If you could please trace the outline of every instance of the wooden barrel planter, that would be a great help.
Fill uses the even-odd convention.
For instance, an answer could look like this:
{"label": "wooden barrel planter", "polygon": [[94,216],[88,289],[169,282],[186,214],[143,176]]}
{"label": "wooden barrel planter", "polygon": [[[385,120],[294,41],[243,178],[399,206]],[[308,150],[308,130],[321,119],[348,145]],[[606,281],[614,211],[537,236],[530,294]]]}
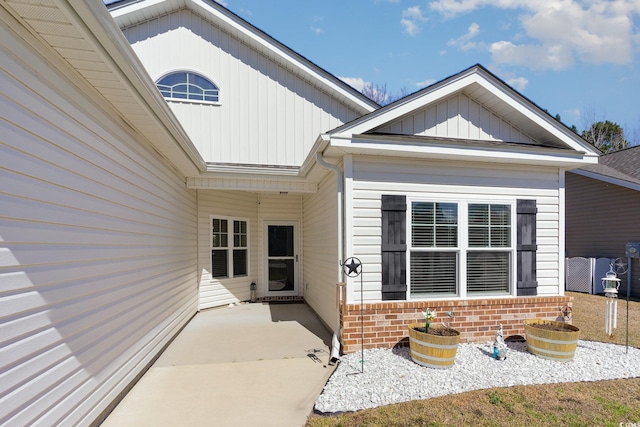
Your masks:
{"label": "wooden barrel planter", "polygon": [[560,361],[568,361],[573,360],[579,337],[579,329],[575,326],[561,322],[539,319],[528,319],[524,321],[524,327],[526,335],[527,348],[529,352],[543,358]]}
{"label": "wooden barrel planter", "polygon": [[[442,369],[451,367],[454,363],[455,358],[460,340],[460,334],[458,331],[451,329],[457,333],[457,335],[449,336],[443,336],[424,333],[416,330],[415,327],[424,327],[423,323],[413,323],[409,325],[409,338],[411,358],[416,363],[423,366]],[[438,329],[432,326],[431,329]]]}

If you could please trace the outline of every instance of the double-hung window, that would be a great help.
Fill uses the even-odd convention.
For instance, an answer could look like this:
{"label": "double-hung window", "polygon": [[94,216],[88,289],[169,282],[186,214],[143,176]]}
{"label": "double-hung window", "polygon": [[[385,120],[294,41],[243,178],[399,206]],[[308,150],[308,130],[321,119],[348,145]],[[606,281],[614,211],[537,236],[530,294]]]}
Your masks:
{"label": "double-hung window", "polygon": [[511,293],[512,269],[514,254],[512,231],[512,204],[491,203],[435,201],[413,201],[410,206],[411,225],[409,231],[409,250],[410,294],[411,298],[424,298],[473,295],[505,295]]}
{"label": "double-hung window", "polygon": [[229,278],[248,275],[248,224],[247,220],[211,217],[211,273],[213,278]]}
{"label": "double-hung window", "polygon": [[468,205],[468,227],[467,272],[466,289],[468,294],[507,294],[510,290],[511,264],[513,250],[511,242],[511,206],[500,204],[480,204],[474,203]]}

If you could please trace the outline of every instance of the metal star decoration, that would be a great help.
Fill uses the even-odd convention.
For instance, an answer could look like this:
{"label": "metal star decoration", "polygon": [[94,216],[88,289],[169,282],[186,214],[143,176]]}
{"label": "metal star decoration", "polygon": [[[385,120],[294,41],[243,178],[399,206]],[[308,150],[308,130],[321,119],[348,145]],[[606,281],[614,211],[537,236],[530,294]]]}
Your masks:
{"label": "metal star decoration", "polygon": [[343,266],[347,269],[346,274],[349,277],[355,277],[359,275],[360,273],[361,268],[362,264],[361,264],[360,260],[354,257],[352,257],[347,259]]}

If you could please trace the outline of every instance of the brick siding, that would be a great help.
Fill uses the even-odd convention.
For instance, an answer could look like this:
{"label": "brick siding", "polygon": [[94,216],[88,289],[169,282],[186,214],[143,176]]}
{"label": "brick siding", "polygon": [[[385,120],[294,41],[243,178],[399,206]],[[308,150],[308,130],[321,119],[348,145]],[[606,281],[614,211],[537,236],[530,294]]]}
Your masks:
{"label": "brick siding", "polygon": [[391,348],[399,344],[405,346],[408,342],[408,325],[415,322],[424,322],[423,312],[428,308],[437,312],[437,317],[431,324],[437,324],[448,318],[444,312],[455,311],[455,320],[450,325],[461,332],[461,342],[480,342],[493,341],[498,325],[502,324],[505,338],[515,335],[524,336],[523,320],[530,318],[539,318],[551,320],[563,320],[563,308],[572,307],[572,296],[540,296],[497,299],[452,300],[440,301],[400,301],[359,304],[342,304],[340,308],[340,318],[342,349],[345,354],[362,349],[362,335],[364,331],[364,348]]}

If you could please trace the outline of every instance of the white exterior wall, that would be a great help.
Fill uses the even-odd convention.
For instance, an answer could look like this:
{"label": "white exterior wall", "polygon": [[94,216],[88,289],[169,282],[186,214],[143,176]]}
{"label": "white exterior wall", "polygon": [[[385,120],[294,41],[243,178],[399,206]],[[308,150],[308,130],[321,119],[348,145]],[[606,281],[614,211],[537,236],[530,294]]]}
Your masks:
{"label": "white exterior wall", "polygon": [[166,161],[130,133],[128,128],[109,118],[116,113],[89,100],[59,71],[51,67],[16,35],[0,40],[0,238],[0,425],[84,425],[92,423],[195,313],[197,306],[196,245],[196,197]]}
{"label": "white exterior wall", "polygon": [[186,10],[183,10],[122,30],[155,82],[166,73],[182,69],[198,72],[213,81],[220,88],[220,104],[216,105],[172,102],[171,106],[206,162],[216,162],[285,165],[301,165],[318,135],[357,117],[355,113],[308,82],[294,75],[292,71],[283,67],[200,17]]}
{"label": "white exterior wall", "polygon": [[486,107],[462,93],[447,98],[437,103],[420,110],[409,116],[397,121],[378,130],[378,132],[385,133],[414,135],[438,137],[504,141],[531,144],[537,144],[533,139],[499,116]]}
{"label": "white exterior wall", "polygon": [[[537,203],[537,265],[538,295],[561,295],[563,291],[563,273],[564,231],[561,226],[563,200],[560,188],[560,172],[556,169],[501,165],[497,167],[489,165],[438,162],[434,163],[410,161],[392,163],[370,158],[354,160],[352,178],[347,186],[352,193],[352,206],[347,213],[353,232],[347,234],[347,252],[359,257],[363,263],[364,299],[368,301],[381,301],[381,195],[386,194],[408,195],[407,197],[446,197],[463,200],[467,197],[482,197],[481,200],[492,201],[497,196],[519,199],[535,199]],[[360,279],[350,282],[350,301],[360,301]]]}
{"label": "white exterior wall", "polygon": [[[302,196],[276,193],[257,193],[237,191],[218,191],[198,190],[198,232],[199,236],[198,251],[198,270],[200,274],[200,309],[215,307],[250,299],[250,283],[256,282],[259,298],[265,294],[265,285],[263,265],[264,249],[264,241],[263,230],[265,221],[296,221],[298,225],[298,248],[301,249],[302,225]],[[212,216],[247,220],[249,233],[249,275],[227,279],[217,279],[211,277],[211,225],[210,220]],[[304,256],[300,252],[299,261],[299,271],[302,271]]]}
{"label": "white exterior wall", "polygon": [[305,265],[303,279],[305,300],[332,330],[337,330],[339,326],[339,313],[336,307],[336,285],[339,280],[338,273],[339,269],[338,248],[338,221],[336,181],[336,176],[332,171],[320,184],[318,193],[311,195],[305,196],[303,204],[304,220],[304,257]]}

